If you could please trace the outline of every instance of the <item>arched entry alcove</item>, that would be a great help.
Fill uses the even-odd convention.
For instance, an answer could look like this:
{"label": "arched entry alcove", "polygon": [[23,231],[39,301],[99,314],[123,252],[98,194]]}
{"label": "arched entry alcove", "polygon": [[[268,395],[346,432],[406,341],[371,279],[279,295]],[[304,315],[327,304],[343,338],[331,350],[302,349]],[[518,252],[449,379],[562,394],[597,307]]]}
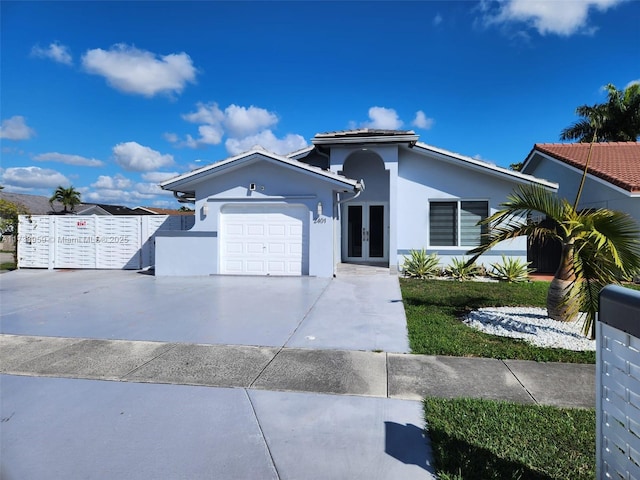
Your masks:
{"label": "arched entry alcove", "polygon": [[389,172],[385,168],[384,160],[374,151],[364,149],[353,153],[347,157],[343,165],[342,174],[351,179],[364,180],[365,189],[359,197],[353,201],[341,204],[342,232],[342,261],[350,263],[383,264],[388,265],[389,259]]}

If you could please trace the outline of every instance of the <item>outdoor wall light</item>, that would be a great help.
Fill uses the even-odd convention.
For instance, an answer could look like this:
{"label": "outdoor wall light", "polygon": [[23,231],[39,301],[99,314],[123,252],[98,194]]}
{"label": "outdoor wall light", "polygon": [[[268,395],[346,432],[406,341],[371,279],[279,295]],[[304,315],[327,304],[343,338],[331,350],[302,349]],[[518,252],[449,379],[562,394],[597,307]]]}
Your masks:
{"label": "outdoor wall light", "polygon": [[206,217],[208,214],[208,204],[205,203],[202,207],[202,215]]}
{"label": "outdoor wall light", "polygon": [[323,212],[323,207],[322,202],[319,201],[317,205],[317,214],[318,216],[322,216]]}

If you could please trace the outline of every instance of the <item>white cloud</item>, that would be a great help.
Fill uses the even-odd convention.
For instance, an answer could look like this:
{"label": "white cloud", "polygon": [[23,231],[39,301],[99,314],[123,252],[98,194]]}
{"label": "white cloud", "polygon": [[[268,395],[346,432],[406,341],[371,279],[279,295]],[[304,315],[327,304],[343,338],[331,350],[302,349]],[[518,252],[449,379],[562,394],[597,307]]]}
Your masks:
{"label": "white cloud", "polygon": [[302,136],[295,134],[289,134],[280,139],[275,136],[271,130],[264,130],[254,135],[248,136],[239,139],[235,138],[229,138],[225,143],[227,150],[230,154],[235,155],[251,149],[257,145],[261,146],[267,150],[279,154],[284,154],[306,147],[307,143]]}
{"label": "white cloud", "polygon": [[[195,139],[196,144],[216,145],[221,143],[224,132],[221,126],[217,125],[202,125],[198,127],[199,137],[196,141]],[[190,136],[187,138],[193,142],[193,140]]]}
{"label": "white cloud", "polygon": [[66,154],[55,152],[48,152],[50,153],[45,153],[34,156],[34,160],[39,161],[53,161],[71,165],[80,166],[99,167],[104,165],[104,162],[96,159],[83,157],[78,155]]}
{"label": "white cloud", "polygon": [[433,26],[437,26],[441,24],[443,20],[443,18],[441,14],[439,13],[433,18],[432,22]]}
{"label": "white cloud", "polygon": [[153,183],[136,183],[134,188],[137,193],[144,195],[159,195],[166,194],[173,195],[173,193],[165,190],[162,190],[157,184]]}
{"label": "white cloud", "polygon": [[140,145],[136,142],[127,142],[118,144],[113,148],[113,152],[115,160],[122,168],[128,171],[149,171],[156,170],[163,167],[172,165],[174,163],[173,156],[168,154],[163,155],[157,151],[145,146]]}
{"label": "white cloud", "polygon": [[368,113],[369,115],[370,121],[363,124],[364,127],[369,128],[380,129],[397,130],[404,124],[399,118],[397,112],[393,109],[375,106],[370,108]]}
{"label": "white cloud", "polygon": [[148,182],[159,183],[174,177],[178,176],[180,174],[177,172],[161,172],[157,171],[155,172],[149,172],[141,174],[142,179]]}
{"label": "white cloud", "polygon": [[179,138],[177,134],[169,132],[165,132],[163,135],[164,138],[171,143],[175,143],[178,142]]}
{"label": "white cloud", "polygon": [[626,0],[584,0],[576,1],[522,0],[507,0],[498,4],[497,10],[492,8],[484,1],[483,8],[486,13],[482,20],[485,25],[516,23],[523,23],[537,30],[540,35],[554,34],[562,36],[568,36],[578,33],[589,33],[593,31],[588,25],[589,10],[596,9],[602,12]]}
{"label": "white cloud", "polygon": [[640,79],[630,81],[626,86],[625,84],[625,89],[630,87],[631,86],[636,84],[640,85]]}
{"label": "white cloud", "polygon": [[168,192],[161,189],[154,183],[148,183],[144,182],[136,183],[122,175],[118,174],[112,177],[110,176],[99,176],[96,182],[91,185],[91,189],[87,188],[81,189],[84,201],[100,203],[110,203],[132,205],[149,204],[150,201],[159,201],[157,196],[164,197],[172,195],[172,192]]}
{"label": "white cloud", "polygon": [[130,188],[134,183],[130,180],[122,175],[118,174],[113,177],[100,175],[96,181],[91,186],[98,189],[105,189],[109,190],[118,189],[126,189]]}
{"label": "white cloud", "polygon": [[197,110],[194,112],[182,115],[182,118],[187,121],[192,123],[196,123],[214,125],[222,123],[224,119],[224,112],[221,111],[216,103],[205,104],[200,101],[197,105]]}
{"label": "white cloud", "polygon": [[199,102],[196,111],[182,115],[183,119],[189,122],[201,124],[198,128],[199,137],[195,138],[187,134],[184,141],[178,142],[177,136],[165,135],[168,140],[181,146],[196,148],[206,145],[217,145],[221,143],[225,133],[232,138],[240,138],[254,135],[278,123],[277,115],[265,109],[253,106],[247,107],[239,106],[234,104],[230,105],[222,111],[216,103],[206,104]]}
{"label": "white cloud", "polygon": [[59,172],[49,169],[43,169],[39,167],[32,166],[28,167],[13,167],[5,169],[2,175],[2,183],[11,186],[26,188],[55,188],[59,186],[67,186],[71,184],[69,179]]}
{"label": "white cloud", "polygon": [[33,46],[31,50],[31,55],[40,58],[46,58],[65,65],[72,65],[73,62],[72,57],[67,46],[59,44],[58,41],[50,44],[47,48],[43,48],[38,45]]}
{"label": "white cloud", "polygon": [[185,52],[162,56],[124,44],[113,45],[109,50],[97,49],[89,50],[82,56],[82,64],[87,72],[103,76],[111,86],[123,92],[143,95],[147,97],[152,97],[160,93],[174,94],[182,92],[188,82],[194,83],[197,72],[190,57]]}
{"label": "white cloud", "polygon": [[426,117],[425,113],[421,110],[417,111],[414,119],[412,125],[418,128],[425,129],[430,129],[433,125],[435,123],[434,119]]}
{"label": "white cloud", "polygon": [[32,128],[28,127],[23,116],[16,115],[2,121],[0,128],[0,138],[3,138],[11,140],[26,140],[34,136],[35,132]]}
{"label": "white cloud", "polygon": [[236,138],[251,135],[275,125],[278,121],[277,116],[273,113],[266,110],[252,105],[248,108],[239,106],[232,104],[225,109],[225,115],[224,124],[230,136]]}

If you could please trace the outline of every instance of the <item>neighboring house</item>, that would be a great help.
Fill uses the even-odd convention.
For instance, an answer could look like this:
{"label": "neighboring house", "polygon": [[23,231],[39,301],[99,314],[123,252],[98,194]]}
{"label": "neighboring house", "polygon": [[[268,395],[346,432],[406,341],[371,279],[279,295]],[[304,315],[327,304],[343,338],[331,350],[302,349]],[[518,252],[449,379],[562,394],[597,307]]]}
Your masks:
{"label": "neighboring house", "polygon": [[83,203],[83,204],[76,206],[74,213],[78,215],[97,215],[101,216],[106,215],[147,215],[151,213],[138,211],[125,206],[105,204],[87,204]]}
{"label": "neighboring house", "polygon": [[[594,208],[606,208],[629,213],[640,225],[640,142],[612,142],[608,143],[594,143],[587,175],[577,209]],[[535,144],[523,164],[522,172],[559,182],[558,195],[566,199],[573,205],[582,179],[590,147],[590,143],[574,143],[570,144]],[[560,256],[560,245],[548,243],[544,245],[535,245],[531,247],[529,259],[533,262],[533,266],[540,272],[554,272],[558,265]]]}
{"label": "neighboring house", "polygon": [[54,211],[60,211],[64,208],[62,204],[57,201],[53,203],[53,209],[48,197],[35,195],[6,192],[2,191],[0,194],[0,198],[22,206],[32,215],[46,215],[54,213]]}
{"label": "neighboring house", "polygon": [[[626,212],[640,222],[640,142],[635,142],[594,143],[587,176],[578,207],[579,208],[606,208]],[[559,183],[558,194],[573,204],[582,178],[590,147],[590,143],[575,143],[571,144],[535,144],[525,161],[521,170],[525,173],[546,178]]]}
{"label": "neighboring house", "polygon": [[139,206],[132,209],[139,214],[164,215],[193,215],[196,213],[192,210],[183,210],[162,208],[150,207],[145,207]]}
{"label": "neighboring house", "polygon": [[[201,275],[216,274],[333,276],[339,262],[385,265],[395,274],[410,250],[425,248],[440,255],[443,264],[448,264],[452,257],[461,257],[479,243],[482,230],[476,223],[495,211],[517,185],[535,183],[555,192],[556,184],[418,142],[418,135],[411,131],[361,129],[317,134],[308,148],[282,156],[258,148],[165,181],[160,186],[185,202],[195,202],[196,219],[194,227],[186,232],[159,232],[156,238],[156,275]],[[498,261],[502,254],[526,259],[526,238],[521,238],[499,245],[480,259],[483,264]]]}
{"label": "neighboring house", "polygon": [[[36,195],[23,194],[1,191],[0,198],[22,205],[32,215],[60,215],[64,214],[64,205],[57,201],[50,203],[48,197]],[[117,205],[90,203],[83,203],[76,205],[73,212],[69,210],[66,214],[73,215],[132,215],[151,214],[153,213],[139,211],[123,206]]]}

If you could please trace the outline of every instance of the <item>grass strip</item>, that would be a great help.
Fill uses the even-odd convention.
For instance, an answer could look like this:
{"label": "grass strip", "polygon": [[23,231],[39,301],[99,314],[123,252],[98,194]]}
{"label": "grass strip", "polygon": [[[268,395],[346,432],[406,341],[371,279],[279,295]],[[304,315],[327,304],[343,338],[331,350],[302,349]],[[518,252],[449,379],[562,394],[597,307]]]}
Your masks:
{"label": "grass strip", "polygon": [[523,340],[490,335],[471,328],[461,322],[461,318],[473,310],[483,307],[514,306],[545,307],[549,282],[512,283],[456,282],[437,280],[422,280],[401,278],[400,282],[407,319],[408,334],[412,352],[417,354],[482,357],[504,359],[517,359],[556,362],[579,363],[595,363],[595,352],[577,352],[561,349],[544,348],[531,345]]}
{"label": "grass strip", "polygon": [[428,434],[431,440],[437,474],[441,480],[482,480],[523,479],[542,480],[595,479],[595,409],[565,409],[536,405],[523,405],[506,402],[470,399],[443,399],[429,398],[423,401]]}

